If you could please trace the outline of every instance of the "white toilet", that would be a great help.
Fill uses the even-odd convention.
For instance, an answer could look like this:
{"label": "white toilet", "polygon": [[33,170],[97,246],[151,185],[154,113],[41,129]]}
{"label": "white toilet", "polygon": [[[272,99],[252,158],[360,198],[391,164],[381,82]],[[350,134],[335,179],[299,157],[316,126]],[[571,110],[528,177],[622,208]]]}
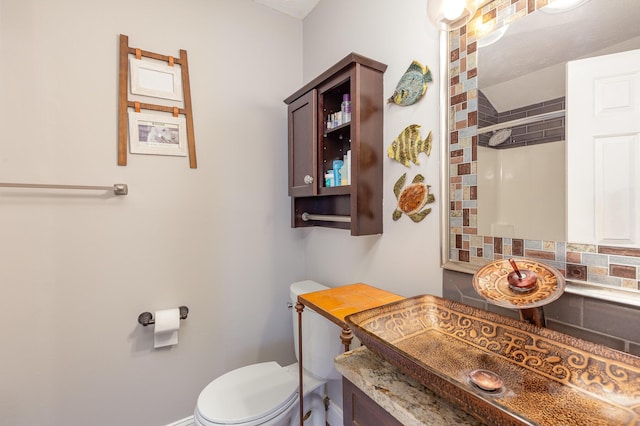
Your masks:
{"label": "white toilet", "polygon": [[[199,426],[230,425],[239,426],[254,426],[258,425],[279,426],[299,425],[298,363],[283,367],[273,361],[250,365],[233,370],[215,379],[205,387],[198,397],[195,412],[195,424]],[[337,380],[342,378],[333,365],[333,359],[343,351],[340,336],[341,328],[305,306],[302,320],[304,384],[304,414],[311,413],[304,423],[310,426],[326,426],[326,418],[324,402],[324,385],[329,380]],[[298,295],[327,289],[329,288],[313,281],[301,281],[290,285],[290,300],[295,307]],[[296,309],[292,309],[293,329],[296,357],[299,361],[298,346],[298,321]]]}

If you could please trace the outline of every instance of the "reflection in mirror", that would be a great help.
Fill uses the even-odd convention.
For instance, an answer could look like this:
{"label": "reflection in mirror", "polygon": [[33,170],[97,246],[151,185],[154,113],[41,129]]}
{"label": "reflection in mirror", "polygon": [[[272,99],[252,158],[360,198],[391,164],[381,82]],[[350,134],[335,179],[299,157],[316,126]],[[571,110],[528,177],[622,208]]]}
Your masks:
{"label": "reflection in mirror", "polygon": [[[640,307],[640,247],[612,239],[572,238],[572,228],[576,220],[570,211],[575,199],[589,199],[592,207],[576,209],[580,217],[586,210],[616,212],[609,203],[599,203],[593,192],[586,194],[582,183],[586,181],[576,170],[584,169],[584,162],[571,160],[571,156],[592,155],[590,167],[606,164],[605,170],[618,172],[615,161],[623,157],[620,153],[634,149],[640,162],[640,130],[629,133],[626,142],[598,148],[602,158],[595,161],[593,138],[589,141],[592,147],[573,149],[574,131],[593,121],[588,117],[573,118],[577,98],[565,92],[573,93],[575,84],[564,85],[563,76],[552,86],[551,68],[555,65],[564,72],[565,63],[556,61],[553,47],[564,46],[580,58],[592,55],[583,48],[593,48],[606,63],[611,45],[640,54],[639,34],[640,10],[637,0],[589,0],[581,7],[560,15],[546,14],[539,9],[558,0],[518,1],[489,0],[483,2],[474,18],[464,27],[441,35],[441,106],[448,111],[441,118],[442,198],[449,201],[441,204],[443,268],[471,274],[489,262],[509,257],[524,257],[541,261],[560,270],[567,279],[566,292]],[[522,122],[502,123],[480,115],[481,95],[492,101],[497,112],[564,98],[562,106],[528,124],[529,130],[547,122],[562,122],[565,129],[544,133],[528,141],[515,130]],[[493,181],[495,188],[492,196],[480,187],[478,170],[483,171],[484,161],[481,149],[499,152],[491,161],[498,165],[501,156],[506,157],[501,166],[494,165],[494,175],[509,175],[505,163],[517,170],[527,170],[528,190],[510,186],[506,193]],[[482,217],[491,208],[497,209],[492,198],[507,200],[518,215],[528,217],[523,228],[502,218]],[[520,80],[503,74],[491,83],[490,77],[507,72],[515,72],[520,78],[532,73],[533,80],[524,87],[515,86],[507,89],[514,97],[499,97],[499,82]],[[532,216],[567,208],[566,218],[562,212],[557,220],[560,227],[570,224],[565,232],[561,227],[558,236],[543,233],[558,225],[550,219],[535,229]],[[636,60],[633,88],[628,83],[608,85],[620,95],[640,92],[640,60]],[[496,43],[494,53],[490,53],[483,35],[509,25],[503,39]],[[546,154],[536,161],[524,148],[551,148],[554,144],[562,146],[562,153]],[[530,20],[552,20],[551,26],[542,30],[517,29]],[[604,27],[637,31],[623,42]],[[564,186],[564,178],[567,182],[566,195],[552,200],[549,190]],[[639,168],[628,161],[625,170],[630,177],[640,179]],[[606,7],[595,17],[574,14],[588,11],[587,7]],[[515,56],[509,56],[511,50],[499,44],[515,36]],[[541,183],[551,173],[549,168],[562,171],[562,177]],[[579,59],[570,58],[573,70],[578,62],[594,62],[595,58]],[[579,94],[593,87],[593,83],[580,83],[578,89]],[[544,96],[520,103],[530,92]],[[605,100],[611,106],[622,105],[619,97]],[[546,93],[557,84],[562,86],[558,94]],[[542,35],[556,33],[551,42],[544,42]],[[639,219],[640,199],[633,217]],[[480,228],[480,221],[489,221],[488,228]],[[639,193],[640,181],[631,192]],[[578,36],[575,31],[581,28],[587,31]],[[616,154],[613,161],[608,160],[613,150]],[[640,118],[636,118],[630,121],[640,124]],[[515,181],[525,181],[525,177],[518,177]],[[492,232],[513,236],[496,236]],[[557,137],[555,141],[541,139]],[[486,71],[493,65],[495,71]]]}
{"label": "reflection in mirror", "polygon": [[478,234],[499,237],[567,241],[565,225],[566,211],[565,150],[566,66],[568,61],[640,48],[640,28],[637,24],[640,13],[636,0],[616,1],[615,8],[607,0],[590,0],[581,6],[562,13],[545,13],[545,8],[522,19],[516,20],[478,39],[478,224]]}

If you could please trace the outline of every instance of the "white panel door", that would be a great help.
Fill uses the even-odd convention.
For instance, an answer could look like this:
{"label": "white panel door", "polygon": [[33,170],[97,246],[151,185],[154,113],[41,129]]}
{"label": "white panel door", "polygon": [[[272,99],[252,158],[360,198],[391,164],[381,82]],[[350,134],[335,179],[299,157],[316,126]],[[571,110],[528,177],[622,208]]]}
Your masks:
{"label": "white panel door", "polygon": [[625,52],[569,62],[567,68],[567,242],[581,243],[640,247],[640,129],[640,49]]}

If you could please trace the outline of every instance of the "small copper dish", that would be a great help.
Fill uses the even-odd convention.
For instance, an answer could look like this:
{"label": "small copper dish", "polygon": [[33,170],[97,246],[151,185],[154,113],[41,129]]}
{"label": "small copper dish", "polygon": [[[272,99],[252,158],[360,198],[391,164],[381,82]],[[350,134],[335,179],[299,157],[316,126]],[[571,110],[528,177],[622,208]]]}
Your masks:
{"label": "small copper dish", "polygon": [[521,269],[523,270],[519,270],[520,277],[516,271],[509,273],[507,278],[508,284],[510,289],[517,292],[528,292],[533,290],[537,288],[537,282],[538,278],[535,272],[525,269]]}
{"label": "small copper dish", "polygon": [[503,382],[501,378],[496,374],[488,370],[481,369],[477,369],[469,372],[469,378],[472,383],[479,388],[485,391],[492,392],[496,392],[503,388]]}

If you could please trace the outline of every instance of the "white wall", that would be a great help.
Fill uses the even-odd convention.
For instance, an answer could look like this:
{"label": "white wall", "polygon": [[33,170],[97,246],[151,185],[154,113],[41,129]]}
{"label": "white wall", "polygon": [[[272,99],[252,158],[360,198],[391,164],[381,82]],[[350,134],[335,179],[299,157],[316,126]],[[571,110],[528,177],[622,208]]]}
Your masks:
{"label": "white wall", "polygon": [[[556,65],[536,70],[536,71],[522,76],[487,87],[481,87],[482,92],[489,100],[491,104],[499,113],[516,109],[562,97],[566,95],[566,63],[562,63]],[[478,64],[478,68],[482,69],[482,64]],[[544,81],[544,84],[539,84],[540,81]],[[480,80],[479,85],[483,86]],[[482,57],[480,52],[479,56]]]}
{"label": "white wall", "polygon": [[[437,29],[427,21],[425,0],[390,1],[386,0],[322,0],[304,21],[304,81],[309,81],[352,51],[389,65],[383,79],[385,98],[391,96],[397,83],[412,61],[417,60],[431,68],[434,80],[421,100],[412,106],[402,107],[391,104],[384,106],[384,229],[383,234],[378,236],[352,237],[345,231],[320,228],[303,231],[309,278],[332,285],[363,282],[407,296],[427,293],[440,295],[442,290],[439,248],[439,203],[443,202],[439,190],[439,131],[438,127],[439,35]],[[396,222],[391,219],[397,205],[393,190],[396,180],[406,171],[409,182],[417,172],[423,174],[436,197],[431,213],[421,223],[414,223],[406,215]],[[386,149],[404,128],[413,123],[421,125],[423,137],[433,130],[433,147],[430,157],[420,154],[420,166],[411,164],[410,169],[386,157]]]}
{"label": "white wall", "polygon": [[[2,0],[0,11],[0,121],[3,135],[0,141],[0,181],[96,185],[129,184],[129,196],[114,198],[98,193],[0,189],[0,424],[13,426],[164,425],[192,414],[198,392],[215,376],[246,363],[274,359],[284,363],[293,361],[290,312],[286,309],[289,282],[305,277],[304,240],[290,226],[287,181],[286,110],[283,99],[302,85],[302,22],[247,0],[112,0],[99,2],[79,0]],[[187,158],[130,155],[127,167],[116,166],[118,57],[118,34],[128,34],[131,46],[177,56],[180,48],[188,50],[194,114],[198,169],[189,169]],[[153,351],[152,330],[136,324],[139,313],[183,305],[192,309],[188,319],[183,321],[177,347]]]}

